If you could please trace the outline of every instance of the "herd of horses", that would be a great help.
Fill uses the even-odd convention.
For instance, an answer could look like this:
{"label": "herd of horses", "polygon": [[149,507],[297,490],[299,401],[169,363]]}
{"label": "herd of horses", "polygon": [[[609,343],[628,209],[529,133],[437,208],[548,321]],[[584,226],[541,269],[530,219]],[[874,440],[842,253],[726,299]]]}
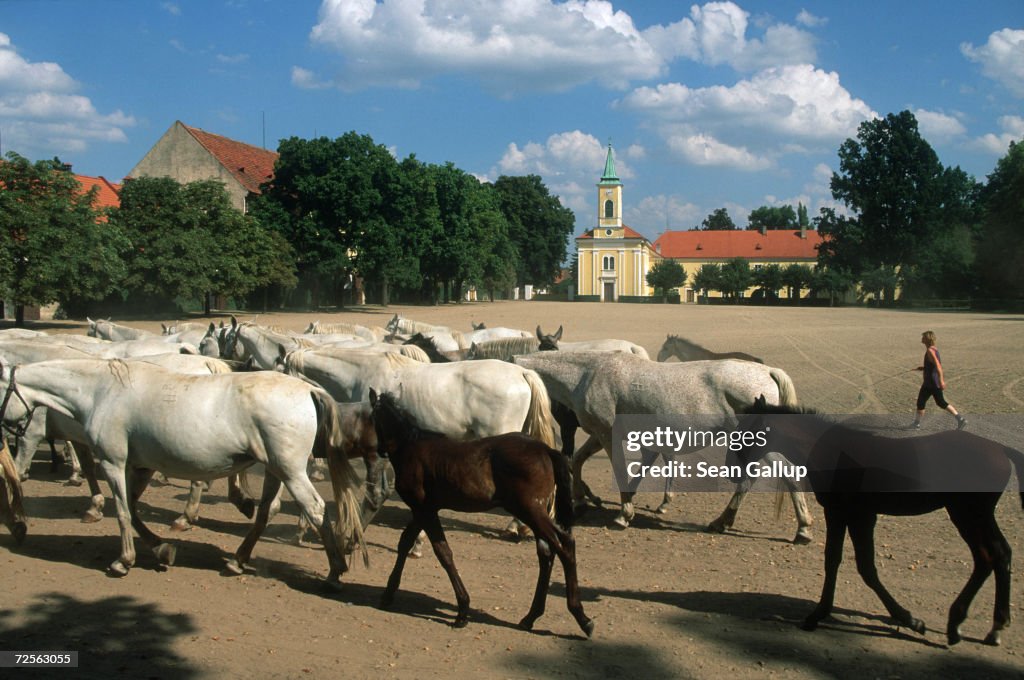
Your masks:
{"label": "herd of horses", "polygon": [[[744,352],[717,353],[670,334],[653,362],[642,346],[618,338],[564,343],[562,326],[555,333],[475,326],[469,333],[394,316],[385,327],[312,323],[302,335],[249,322],[193,327],[165,327],[162,336],[107,321],[89,321],[88,336],[12,330],[0,332],[0,379],[5,387],[0,417],[17,454],[0,446],[0,516],[19,544],[28,533],[21,485],[40,442],[71,442],[92,495],[85,522],[101,519],[105,501],[94,471],[100,469],[113,497],[121,536],[121,552],[108,568],[112,575],[125,576],[136,561],[133,530],[162,565],[174,563],[176,549],[141,522],[136,505],[155,473],[192,481],[189,499],[176,529],[195,523],[204,484],[228,477],[230,500],[254,522],[226,568],[242,573],[285,488],[299,505],[302,522],[318,532],[328,560],[327,584],[336,587],[357,550],[367,559],[363,533],[393,488],[411,511],[381,603],[392,605],[407,556],[417,556],[424,534],[451,581],[459,608],[454,625],[467,624],[470,598],[457,571],[437,511],[478,512],[501,506],[535,539],[540,571],[532,606],[519,625],[528,631],[543,612],[555,556],[564,568],[568,609],[588,638],[595,629],[581,602],[572,529],[577,512],[595,498],[583,480],[583,465],[596,451],[607,450],[617,480],[624,480],[626,461],[613,433],[617,415],[698,414],[718,432],[769,433],[767,445],[734,452],[742,461],[783,460],[808,467],[810,486],[826,517],[825,580],[819,603],[803,623],[811,631],[830,613],[846,534],[853,541],[858,571],[897,623],[923,634],[925,625],[900,606],[880,581],[874,563],[873,531],[878,514],[914,515],[945,508],[974,558],[972,575],[948,612],[947,643],[957,643],[972,599],[993,571],[996,583],[993,627],[984,642],[997,645],[1009,619],[1011,548],[996,523],[995,508],[1015,466],[1024,508],[1024,454],[968,432],[951,431],[922,437],[889,438],[850,427],[804,409],[786,372]],[[914,470],[940,465],[949,473],[982,479],[984,492],[879,490],[856,485],[879,456],[897,457]],[[800,487],[785,479],[799,523],[794,543],[811,543],[811,515]],[[728,530],[753,479],[743,476],[726,508],[708,529]],[[625,530],[634,518],[633,493],[620,484],[621,508],[614,522]],[[245,482],[245,470],[258,463],[265,467],[262,491],[253,499]],[[333,497],[330,509],[313,484],[316,469],[326,467]],[[356,474],[350,460],[364,459],[365,475]],[[581,448],[574,447],[578,428],[589,436]],[[780,414],[803,414],[801,419],[764,420]],[[672,498],[668,485],[659,513]]]}

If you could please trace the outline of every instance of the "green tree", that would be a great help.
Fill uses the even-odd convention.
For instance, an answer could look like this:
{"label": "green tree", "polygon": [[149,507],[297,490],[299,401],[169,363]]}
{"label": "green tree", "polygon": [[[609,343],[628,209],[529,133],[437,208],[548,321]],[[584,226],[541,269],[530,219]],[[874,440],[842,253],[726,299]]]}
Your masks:
{"label": "green tree", "polygon": [[803,203],[798,203],[797,212],[797,226],[804,229],[811,227],[808,215],[807,207],[802,204]]}
{"label": "green tree", "polygon": [[899,282],[897,274],[893,268],[885,266],[881,266],[861,273],[859,282],[862,294],[867,295],[873,295],[876,300],[888,299],[892,298],[892,291],[897,286]]}
{"label": "green tree", "polygon": [[785,285],[782,266],[772,263],[764,266],[753,272],[753,282],[763,293],[765,299],[772,299],[777,298],[777,293],[779,289],[783,288]]}
{"label": "green tree", "polygon": [[829,295],[830,306],[834,306],[838,297],[847,291],[852,287],[854,280],[852,276],[848,271],[835,268],[819,267],[813,271],[810,285],[812,292],[816,295],[822,293]]}
{"label": "green tree", "polygon": [[823,211],[818,228],[828,236],[819,252],[819,261],[828,267],[848,270],[853,275],[883,265],[896,268],[905,282],[912,279],[923,285],[940,285],[951,269],[962,270],[969,262],[972,253],[955,251],[956,238],[948,238],[956,229],[970,228],[974,220],[973,201],[977,188],[973,180],[959,169],[943,167],[933,149],[920,135],[915,117],[908,111],[861,123],[856,139],[847,139],[839,149],[840,171],[831,177],[832,196],[846,205],[851,215],[838,217],[834,211]]}
{"label": "green tree", "polygon": [[129,245],[117,226],[103,223],[104,215],[95,207],[96,191],[85,192],[72,173],[57,159],[33,163],[14,152],[9,152],[0,166],[0,289],[4,297],[15,302],[15,325],[24,326],[24,306],[100,299],[113,291],[126,271],[121,256]]}
{"label": "green tree", "polygon": [[791,263],[782,271],[782,279],[784,284],[788,289],[788,297],[799,302],[801,290],[809,287],[812,279],[812,270],[808,265]]}
{"label": "green tree", "polygon": [[1024,142],[1011,142],[1005,156],[998,161],[995,168],[981,192],[979,201],[982,211],[982,227],[978,233],[977,256],[975,270],[987,294],[999,298],[1024,296],[1024,268],[1020,267],[1024,259]]}
{"label": "green tree", "polygon": [[753,284],[753,275],[748,261],[741,257],[735,257],[721,265],[720,276],[716,287],[726,297],[731,297],[738,301],[741,294]]}
{"label": "green tree", "polygon": [[782,206],[762,206],[752,211],[748,217],[748,230],[775,229],[789,229],[798,227],[797,214],[791,205]]}
{"label": "green tree", "polygon": [[501,176],[493,185],[499,196],[501,209],[508,223],[508,234],[518,253],[517,285],[532,283],[537,286],[544,286],[552,283],[559,273],[568,253],[569,238],[575,229],[575,217],[573,212],[562,205],[558,197],[551,194],[538,175],[521,176]]}
{"label": "green tree", "polygon": [[733,221],[729,215],[726,208],[720,208],[715,210],[704,219],[702,226],[702,230],[734,230],[737,228]]}
{"label": "green tree", "polygon": [[687,278],[686,270],[678,263],[669,259],[659,259],[646,274],[646,283],[657,290],[661,291],[663,302],[667,302],[669,291],[684,285]]}
{"label": "green tree", "polygon": [[701,295],[706,298],[710,290],[718,290],[721,276],[721,266],[709,263],[701,266],[693,275],[691,282],[692,287],[700,292]]}

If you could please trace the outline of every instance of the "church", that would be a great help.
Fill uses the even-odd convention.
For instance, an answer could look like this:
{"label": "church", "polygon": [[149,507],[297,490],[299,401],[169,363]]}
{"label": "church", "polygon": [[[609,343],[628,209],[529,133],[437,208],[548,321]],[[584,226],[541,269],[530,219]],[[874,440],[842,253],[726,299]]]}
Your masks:
{"label": "church", "polygon": [[[666,231],[653,242],[623,223],[623,185],[616,173],[613,150],[609,143],[603,174],[597,184],[597,226],[576,239],[578,262],[576,299],[607,302],[616,301],[635,301],[655,295],[655,290],[645,282],[647,273],[659,259],[670,259],[682,265],[687,274],[687,284],[679,289],[680,300],[685,303],[696,303],[698,292],[688,285],[703,264],[722,264],[736,257],[744,257],[755,271],[768,264],[777,264],[784,268],[790,264],[805,264],[813,268],[817,262],[817,251],[822,239],[816,231],[807,229]],[[753,286],[743,296],[750,296],[754,290]]]}

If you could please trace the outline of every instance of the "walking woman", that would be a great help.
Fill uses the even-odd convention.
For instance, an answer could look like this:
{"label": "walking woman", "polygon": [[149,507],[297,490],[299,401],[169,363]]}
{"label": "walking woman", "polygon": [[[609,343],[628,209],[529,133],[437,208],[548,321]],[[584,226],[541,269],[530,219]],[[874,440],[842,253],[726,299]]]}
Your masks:
{"label": "walking woman", "polygon": [[957,430],[963,430],[967,424],[967,419],[960,415],[955,407],[947,402],[943,393],[946,386],[939,352],[936,346],[936,334],[932,331],[927,331],[922,334],[921,341],[926,347],[923,365],[916,369],[923,371],[923,382],[918,395],[916,416],[912,425],[913,429],[919,429],[928,399],[932,397],[937,405],[951,414],[956,418]]}

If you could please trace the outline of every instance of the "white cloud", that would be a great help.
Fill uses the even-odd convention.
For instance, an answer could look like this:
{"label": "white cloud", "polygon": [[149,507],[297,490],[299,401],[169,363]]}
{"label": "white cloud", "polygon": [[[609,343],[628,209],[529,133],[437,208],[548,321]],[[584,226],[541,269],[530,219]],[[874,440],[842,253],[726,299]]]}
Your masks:
{"label": "white cloud", "polygon": [[4,133],[4,146],[27,156],[58,154],[86,150],[90,142],[125,142],[127,138],[124,128],[135,126],[134,118],[118,110],[107,114],[100,113],[88,97],[76,93],[80,85],[55,62],[29,62],[19,55],[8,35],[0,33],[0,125]]}
{"label": "white cloud", "polygon": [[679,230],[686,230],[700,225],[705,216],[699,207],[674,195],[669,196],[661,194],[643,198],[633,207],[626,203],[624,220],[627,224],[636,225],[656,225],[656,227],[642,232],[645,236],[653,241],[662,232],[666,229]]}
{"label": "white cloud", "polygon": [[1005,155],[1011,141],[1020,143],[1024,138],[1024,117],[1016,116],[1003,116],[998,121],[1001,129],[1001,133],[989,133],[974,140],[970,146],[977,149],[999,156]]}
{"label": "white cloud", "polygon": [[477,78],[490,90],[509,96],[528,91],[561,91],[590,82],[622,90],[635,80],[648,80],[664,74],[669,63],[680,56],[710,64],[729,64],[738,69],[752,69],[772,64],[814,61],[813,35],[787,24],[769,25],[760,38],[747,36],[748,14],[733,2],[713,2],[691,8],[691,16],[669,25],[655,25],[639,31],[630,16],[605,0],[433,0],[323,0],[310,40],[343,55],[342,74],[335,82],[344,89],[383,85],[415,88],[435,75],[455,73]]}
{"label": "white cloud", "polygon": [[826,18],[816,16],[812,14],[805,9],[801,9],[796,18],[797,23],[812,28],[823,26],[828,23],[828,19]]}
{"label": "white cloud", "polygon": [[240,53],[232,55],[218,54],[217,53],[216,58],[218,62],[231,65],[240,64],[247,62],[249,58],[249,55],[245,53]]}
{"label": "white cloud", "polygon": [[1003,84],[1011,93],[1018,97],[1024,97],[1024,30],[1004,28],[991,34],[986,44],[980,47],[975,47],[969,43],[963,43],[960,47],[962,54],[972,61],[980,64],[984,75]]}
{"label": "white cloud", "polygon": [[919,130],[924,138],[933,144],[946,144],[953,140],[966,134],[966,128],[957,117],[938,112],[929,111],[924,109],[916,109],[913,113],[918,122]]}
{"label": "white cloud", "polygon": [[860,123],[877,115],[866,103],[851,96],[840,84],[838,75],[804,64],[764,70],[730,87],[720,86],[693,88],[677,83],[638,88],[615,104],[648,117],[671,148],[691,163],[721,165],[751,169],[766,169],[772,167],[771,155],[810,153],[817,148],[830,148],[855,134]]}
{"label": "white cloud", "polygon": [[[528,142],[521,148],[515,143],[509,144],[505,154],[499,162],[497,172],[510,175],[537,174],[544,176],[546,180],[563,175],[577,179],[596,181],[604,165],[608,148],[595,137],[578,130],[550,135],[544,143]],[[616,171],[620,178],[629,179],[633,173],[629,166],[617,152],[615,156]],[[632,146],[628,155],[642,155],[641,147]]]}
{"label": "white cloud", "polygon": [[177,3],[171,2],[162,2],[161,6],[167,13],[173,16],[181,16],[181,7]]}

